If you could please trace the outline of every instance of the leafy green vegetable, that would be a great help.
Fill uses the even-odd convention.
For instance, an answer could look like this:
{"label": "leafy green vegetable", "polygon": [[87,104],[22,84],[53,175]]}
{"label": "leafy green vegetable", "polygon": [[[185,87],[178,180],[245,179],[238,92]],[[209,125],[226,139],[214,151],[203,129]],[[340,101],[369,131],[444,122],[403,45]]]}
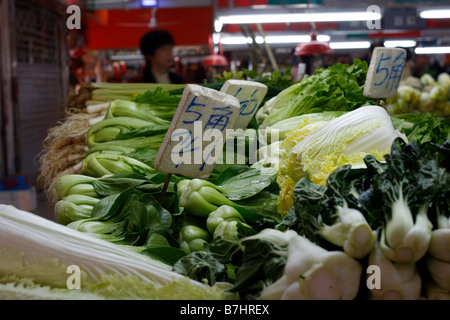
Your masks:
{"label": "leafy green vegetable", "polygon": [[[265,216],[267,220],[277,221],[280,218],[276,210],[277,197],[271,188],[273,187],[275,179],[275,171],[271,169],[263,170],[240,166],[238,167],[231,167],[227,169],[218,177],[217,181],[222,184],[217,185],[206,180],[196,179],[181,181],[178,185],[179,206],[184,208],[185,212],[192,215],[207,218],[210,213],[216,210],[223,205],[231,206],[238,210],[241,214],[257,215],[262,221]],[[247,222],[247,217],[243,217]]]}
{"label": "leafy green vegetable", "polygon": [[317,69],[314,74],[303,79],[298,83],[293,85],[286,89],[272,100],[270,100],[261,108],[257,112],[256,118],[261,128],[265,128],[279,121],[304,114],[326,111],[350,111],[364,105],[370,104],[370,102],[363,94],[363,88],[368,67],[366,62],[355,58],[353,65],[336,64],[325,69]]}
{"label": "leafy green vegetable", "polygon": [[415,141],[421,144],[430,141],[438,144],[442,144],[446,141],[450,140],[450,120],[448,116],[438,116],[431,113],[410,113],[408,114],[405,113],[392,116],[394,127],[406,135],[409,141]]}
{"label": "leafy green vegetable", "polygon": [[345,198],[340,196],[333,187],[331,178],[327,188],[313,183],[306,177],[297,184],[294,189],[294,206],[288,213],[284,219],[284,224],[288,227],[292,228],[312,241],[319,244],[325,248],[334,249],[334,245],[343,249],[346,253],[355,258],[362,258],[371,252],[377,239],[376,232],[372,230],[365,217],[360,211],[354,208],[350,208]]}
{"label": "leafy green vegetable", "polygon": [[211,238],[211,235],[205,230],[197,226],[193,225],[185,225],[180,231],[180,248],[187,254],[197,251],[203,251],[206,244],[207,245]]}
{"label": "leafy green vegetable", "polygon": [[206,280],[209,285],[213,285],[217,282],[228,281],[228,278],[226,266],[218,261],[213,255],[206,251],[200,252],[194,252],[182,258],[173,265],[173,271],[183,275],[187,276],[192,279],[197,279],[202,282]]}
{"label": "leafy green vegetable", "polygon": [[450,176],[448,171],[449,141],[440,146],[429,141],[420,145],[416,142],[407,143],[400,138],[394,140],[390,154],[385,156],[385,162],[379,162],[372,154],[364,158],[366,168],[353,169],[349,166],[341,166],[329,176],[326,187],[313,184],[307,177],[299,181],[294,189],[294,206],[283,221],[286,226],[304,235],[313,241],[327,247],[324,239],[335,244],[342,245],[334,240],[335,235],[330,238],[330,234],[322,232],[324,225],[332,225],[339,217],[339,207],[354,209],[361,213],[372,230],[377,230],[380,237],[380,249],[390,260],[405,263],[416,262],[424,256],[429,247],[432,228],[438,228],[437,222],[449,206],[448,196],[450,183]]}
{"label": "leafy green vegetable", "polygon": [[326,250],[291,230],[284,232],[272,229],[265,229],[258,234],[243,239],[242,244],[245,248],[241,266],[237,270],[235,287],[231,290],[236,290],[243,299],[277,299],[324,300],[334,299],[350,300],[355,298],[359,289],[359,283],[362,272],[361,264],[343,252]]}

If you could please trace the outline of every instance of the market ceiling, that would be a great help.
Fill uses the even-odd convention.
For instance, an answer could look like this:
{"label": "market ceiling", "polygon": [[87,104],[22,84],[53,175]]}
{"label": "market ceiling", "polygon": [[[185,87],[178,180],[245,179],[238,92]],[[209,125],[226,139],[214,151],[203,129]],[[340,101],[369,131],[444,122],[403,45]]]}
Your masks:
{"label": "market ceiling", "polygon": [[[152,1],[147,0],[86,0],[86,6],[91,13],[89,25],[90,43],[94,49],[134,47],[139,36],[153,27],[165,28],[174,33],[178,44],[183,45],[207,45],[210,34],[214,32],[214,19],[221,15],[242,14],[276,13],[341,12],[352,10],[366,11],[368,7],[374,3],[383,11],[382,27],[369,30],[366,21],[317,22],[314,26],[318,33],[330,37],[332,41],[355,41],[393,38],[406,40],[410,39],[442,44],[450,43],[450,19],[423,19],[418,16],[419,12],[424,9],[450,7],[447,0],[424,1],[410,0],[310,0],[311,11],[307,11],[307,0],[163,0]],[[281,23],[261,23],[267,36],[308,35],[311,30],[311,22],[301,22]],[[239,24],[229,24],[220,29],[222,39],[242,35]],[[144,1],[150,4],[155,3],[155,7],[143,7]],[[252,29],[257,33],[257,25],[251,25]],[[277,4],[296,3],[295,5],[275,5]],[[157,13],[151,11],[157,8]],[[240,47],[245,47],[245,41]],[[187,28],[180,28],[181,24]]]}

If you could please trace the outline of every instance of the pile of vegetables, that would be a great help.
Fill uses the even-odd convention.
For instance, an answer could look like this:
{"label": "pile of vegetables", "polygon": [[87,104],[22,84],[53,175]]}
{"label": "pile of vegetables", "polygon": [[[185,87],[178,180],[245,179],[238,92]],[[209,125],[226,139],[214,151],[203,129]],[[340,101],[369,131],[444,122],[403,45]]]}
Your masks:
{"label": "pile of vegetables", "polygon": [[[236,137],[236,145],[245,145],[244,164],[217,164],[210,178],[203,180],[163,174],[154,169],[153,162],[178,105],[183,89],[154,88],[149,91],[132,93],[125,88],[109,86],[90,88],[79,101],[97,112],[97,117],[84,125],[83,153],[78,158],[77,170],[61,170],[47,177],[47,189],[55,207],[55,223],[5,206],[0,207],[0,235],[3,239],[0,249],[0,296],[51,299],[313,299],[449,299],[450,250],[449,181],[450,126],[447,118],[430,113],[389,114],[389,109],[378,106],[362,95],[368,64],[356,59],[352,65],[335,64],[295,83],[291,77],[274,72],[272,78],[248,72],[224,74],[219,83],[203,85],[219,89],[228,78],[256,79],[269,85],[269,91],[262,106],[242,137]],[[67,269],[71,265],[79,265],[83,271],[83,290],[76,292],[66,289]],[[41,270],[50,263],[58,273],[53,280]],[[256,140],[262,143],[254,156],[248,146]],[[381,278],[371,277],[372,266],[381,273]],[[265,136],[256,134],[253,129],[264,129]]]}
{"label": "pile of vegetables", "polygon": [[123,100],[129,100],[138,95],[142,95],[149,91],[153,91],[159,88],[169,91],[176,90],[184,87],[184,85],[177,85],[169,84],[165,85],[151,84],[131,84],[123,83],[119,84],[105,83],[84,84],[76,94],[70,95],[60,121],[56,126],[50,129],[47,136],[43,142],[42,150],[38,157],[39,169],[38,184],[45,192],[47,197],[52,204],[56,201],[53,198],[53,186],[55,181],[60,177],[69,174],[80,174],[82,167],[82,163],[88,149],[87,138],[87,133],[91,126],[104,119],[106,113],[109,107],[110,103],[118,99]]}
{"label": "pile of vegetables", "polygon": [[386,99],[385,106],[389,113],[395,115],[405,113],[433,113],[437,115],[450,115],[450,75],[447,73],[440,73],[435,80],[430,74],[423,74],[420,78],[412,77],[413,76],[407,78],[400,83],[397,93],[397,95],[393,98]]}

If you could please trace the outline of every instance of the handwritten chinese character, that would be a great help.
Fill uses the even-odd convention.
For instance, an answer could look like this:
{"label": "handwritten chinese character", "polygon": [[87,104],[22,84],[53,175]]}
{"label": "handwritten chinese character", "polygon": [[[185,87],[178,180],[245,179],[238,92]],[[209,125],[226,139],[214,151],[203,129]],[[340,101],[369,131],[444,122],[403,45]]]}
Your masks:
{"label": "handwritten chinese character", "polygon": [[[240,104],[241,104],[240,111],[240,115],[249,115],[253,114],[255,110],[258,106],[259,104],[257,99],[253,98],[254,99],[249,99],[241,101]],[[255,90],[251,96],[252,97],[254,97],[258,90]]]}
{"label": "handwritten chinese character", "polygon": [[210,115],[210,117],[205,126],[203,130],[205,131],[209,128],[210,129],[219,129],[220,131],[224,131],[227,127],[230,120],[230,115],[234,114],[230,107],[228,106],[226,107],[212,108],[212,110],[216,112]]}
{"label": "handwritten chinese character", "polygon": [[[192,109],[196,107],[206,107],[206,104],[196,103],[198,96],[195,96],[192,100],[188,106],[185,111],[185,113],[189,113],[196,114],[197,116],[197,118],[193,120],[184,120],[183,123],[186,124],[191,124],[201,119],[203,115],[204,114],[198,111]],[[204,110],[199,110],[202,111]]]}
{"label": "handwritten chinese character", "polygon": [[381,86],[386,83],[385,88],[390,90],[397,89],[401,78],[406,58],[405,52],[403,51],[394,59],[390,68],[385,66],[389,66],[388,62],[391,60],[391,57],[385,57],[382,52],[376,71],[376,75],[383,73],[385,74],[381,81],[375,83],[375,86]]}

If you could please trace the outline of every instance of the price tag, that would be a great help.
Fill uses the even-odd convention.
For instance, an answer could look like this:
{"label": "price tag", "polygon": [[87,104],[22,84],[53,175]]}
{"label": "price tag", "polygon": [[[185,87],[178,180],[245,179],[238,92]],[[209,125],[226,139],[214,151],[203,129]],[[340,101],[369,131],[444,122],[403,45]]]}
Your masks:
{"label": "price tag", "polygon": [[180,175],[191,178],[207,179],[211,173],[222,152],[227,129],[233,129],[240,110],[240,103],[237,98],[223,92],[193,84],[187,84],[180,102],[169,129],[154,161],[155,169],[160,172]]}
{"label": "price tag", "polygon": [[406,60],[406,50],[399,48],[390,48],[376,47],[373,52],[371,61],[368,70],[364,91],[364,96],[371,98],[392,98],[396,96],[397,91],[401,78]]}
{"label": "price tag", "polygon": [[236,129],[245,129],[255,114],[267,93],[268,87],[264,84],[252,81],[242,80],[228,80],[220,90],[237,98],[240,102],[240,112],[234,127]]}

